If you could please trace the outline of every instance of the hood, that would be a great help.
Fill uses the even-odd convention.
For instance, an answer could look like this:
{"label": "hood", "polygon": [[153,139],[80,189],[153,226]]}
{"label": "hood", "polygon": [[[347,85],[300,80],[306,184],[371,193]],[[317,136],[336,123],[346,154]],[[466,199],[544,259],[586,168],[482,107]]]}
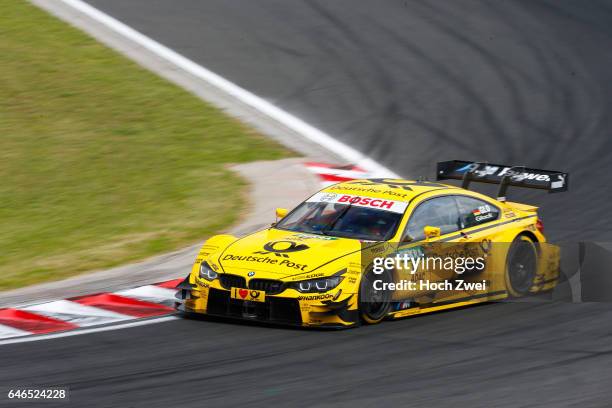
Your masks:
{"label": "hood", "polygon": [[356,240],[280,230],[271,228],[267,230],[260,231],[237,240],[225,248],[217,258],[224,272],[245,275],[249,272],[266,272],[257,276],[257,278],[280,278],[308,273],[330,262],[361,249],[361,242]]}

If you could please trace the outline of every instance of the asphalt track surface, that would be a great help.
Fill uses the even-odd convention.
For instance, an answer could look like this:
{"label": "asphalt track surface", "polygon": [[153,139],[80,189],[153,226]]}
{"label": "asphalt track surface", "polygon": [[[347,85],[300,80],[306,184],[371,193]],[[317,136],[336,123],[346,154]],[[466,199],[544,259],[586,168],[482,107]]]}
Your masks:
{"label": "asphalt track surface", "polygon": [[[560,195],[515,191],[512,198],[541,204],[547,230],[557,240],[611,241],[610,185],[612,136],[612,2],[534,1],[449,2],[361,1],[228,1],[94,0],[90,3],[151,37],[367,153],[399,173],[410,176],[431,175],[434,161],[456,158],[525,165],[571,172],[571,192]],[[609,406],[612,395],[612,306],[607,303],[534,303],[492,304],[344,331],[309,331],[209,320],[182,320],[122,330],[0,347],[0,384],[69,384],[73,406],[427,406],[436,407]]]}

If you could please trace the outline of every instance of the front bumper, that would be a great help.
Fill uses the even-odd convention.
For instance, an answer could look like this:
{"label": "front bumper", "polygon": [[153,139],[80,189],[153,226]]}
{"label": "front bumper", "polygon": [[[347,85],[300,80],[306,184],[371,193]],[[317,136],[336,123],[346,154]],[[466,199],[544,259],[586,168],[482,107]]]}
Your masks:
{"label": "front bumper", "polygon": [[189,283],[189,275],[177,288],[175,308],[179,311],[223,317],[248,320],[276,324],[306,327],[329,327],[346,328],[358,325],[359,319],[357,300],[357,294],[343,294],[341,289],[336,289],[324,294],[300,294],[294,291],[284,291],[290,293],[264,297],[266,302],[257,302],[234,299],[230,297],[230,291],[223,288],[214,281],[210,283],[202,282]]}

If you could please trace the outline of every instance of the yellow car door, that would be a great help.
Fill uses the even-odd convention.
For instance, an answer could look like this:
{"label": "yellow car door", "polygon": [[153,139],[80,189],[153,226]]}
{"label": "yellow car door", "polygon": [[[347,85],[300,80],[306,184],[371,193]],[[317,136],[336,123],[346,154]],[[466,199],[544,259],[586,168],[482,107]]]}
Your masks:
{"label": "yellow car door", "polygon": [[431,295],[439,290],[433,289],[432,283],[443,282],[453,277],[453,271],[445,269],[441,261],[447,257],[450,248],[446,241],[456,238],[461,226],[459,222],[459,214],[456,202],[452,195],[444,195],[424,199],[413,209],[401,238],[398,251],[400,255],[408,253],[410,257],[421,257],[420,266],[413,271],[404,271],[400,279],[409,279],[417,284],[413,291],[398,291],[397,296],[405,298],[414,298],[426,295]]}
{"label": "yellow car door", "polygon": [[500,256],[505,253],[504,243],[492,243],[496,241],[494,237],[499,232],[502,209],[490,201],[467,195],[456,195],[455,198],[458,205],[461,228],[460,235],[455,245],[458,253],[467,259],[482,260],[477,266],[469,265],[459,269],[455,279],[470,283],[484,283],[480,286],[470,285],[464,285],[458,286],[464,294],[472,296],[492,292],[500,288],[495,288],[495,275],[502,272],[493,270],[494,258]]}

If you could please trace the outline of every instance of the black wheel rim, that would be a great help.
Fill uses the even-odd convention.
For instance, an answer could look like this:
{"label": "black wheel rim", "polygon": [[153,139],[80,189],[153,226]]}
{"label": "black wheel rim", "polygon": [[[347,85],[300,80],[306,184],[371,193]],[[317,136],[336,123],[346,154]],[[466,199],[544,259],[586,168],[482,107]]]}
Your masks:
{"label": "black wheel rim", "polygon": [[508,264],[510,282],[514,290],[520,293],[526,293],[532,287],[536,266],[536,255],[532,244],[527,242],[520,242],[513,253],[509,265]]}
{"label": "black wheel rim", "polygon": [[373,285],[374,280],[381,280],[384,282],[388,282],[388,278],[384,275],[378,276],[374,279],[370,272],[366,277],[366,282],[363,288],[363,292],[362,310],[368,317],[374,320],[380,319],[386,314],[387,306],[389,302],[390,294],[388,290],[376,290]]}

